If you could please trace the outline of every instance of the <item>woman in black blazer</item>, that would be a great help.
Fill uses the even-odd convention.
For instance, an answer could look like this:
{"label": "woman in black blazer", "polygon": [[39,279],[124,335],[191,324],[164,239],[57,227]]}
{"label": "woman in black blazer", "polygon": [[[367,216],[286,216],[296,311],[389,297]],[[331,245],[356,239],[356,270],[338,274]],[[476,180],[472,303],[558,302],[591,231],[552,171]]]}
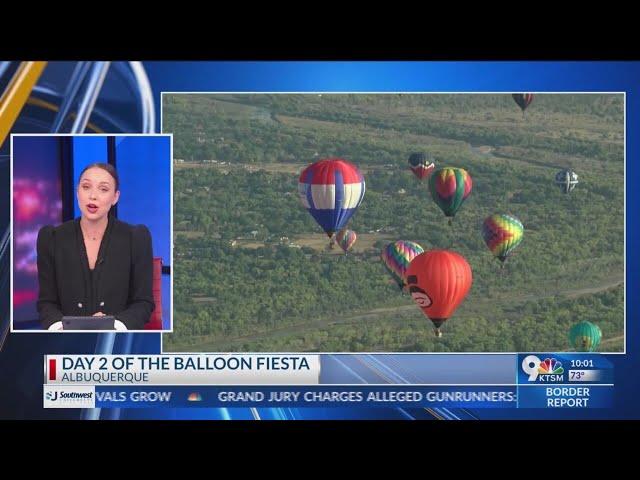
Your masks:
{"label": "woman in black blazer", "polygon": [[39,295],[37,306],[42,326],[47,329],[60,329],[62,316],[94,316],[113,315],[116,319],[116,329],[140,330],[148,322],[155,307],[152,290],[153,265],[151,236],[148,229],[142,225],[133,226],[118,220],[108,212],[119,200],[119,182],[116,170],[109,164],[98,163],[87,166],[81,174],[77,192],[77,201],[82,214],[79,219],[68,221],[57,227],[45,226],[39,231],[37,243],[37,259],[39,286]]}

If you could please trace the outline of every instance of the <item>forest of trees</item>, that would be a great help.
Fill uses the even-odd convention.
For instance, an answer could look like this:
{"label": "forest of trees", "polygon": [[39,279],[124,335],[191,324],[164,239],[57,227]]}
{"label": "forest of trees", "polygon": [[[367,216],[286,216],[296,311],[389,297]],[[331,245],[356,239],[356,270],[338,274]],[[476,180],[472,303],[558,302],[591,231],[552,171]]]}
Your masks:
{"label": "forest of trees", "polygon": [[[592,320],[601,327],[605,340],[623,336],[624,202],[623,98],[619,95],[538,95],[524,118],[509,95],[164,95],[162,131],[174,133],[174,157],[183,161],[174,168],[174,333],[163,337],[166,350],[265,351],[471,351],[560,350],[568,348],[566,337],[569,326],[578,320]],[[358,232],[387,232],[369,248],[345,257],[309,247],[295,248],[296,239],[325,235],[300,203],[297,193],[298,174],[259,168],[276,162],[301,168],[317,159],[337,155],[351,161],[365,171],[367,190],[363,202],[348,226]],[[450,248],[465,256],[473,268],[474,282],[469,296],[446,326],[444,338],[435,339],[429,322],[411,300],[392,285],[379,257],[382,246],[396,239],[414,240],[426,248]],[[426,184],[417,180],[406,167],[407,156],[414,151],[429,151],[437,165],[465,167],[473,179],[473,192],[450,226],[430,197]],[[509,213],[519,218],[526,228],[523,241],[502,272],[482,240],[480,229],[483,219],[492,213]],[[562,194],[553,179],[558,168],[569,166],[578,172],[581,184],[569,195]],[[471,145],[492,146],[491,154],[478,153]],[[248,249],[232,241],[248,239],[257,244]],[[623,341],[607,344],[607,351],[622,350]],[[383,309],[372,317],[366,312]],[[286,236],[293,245],[278,240]]]}

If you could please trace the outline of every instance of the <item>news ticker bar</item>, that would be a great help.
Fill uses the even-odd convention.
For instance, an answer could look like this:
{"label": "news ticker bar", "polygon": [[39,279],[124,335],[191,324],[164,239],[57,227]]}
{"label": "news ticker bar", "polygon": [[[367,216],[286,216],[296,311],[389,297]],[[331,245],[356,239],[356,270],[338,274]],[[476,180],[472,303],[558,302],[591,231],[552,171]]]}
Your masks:
{"label": "news ticker bar", "polygon": [[253,387],[205,386],[135,386],[43,385],[43,408],[208,408],[331,407],[384,407],[421,408],[433,407],[454,408],[611,408],[613,401],[613,386],[601,385],[573,385],[531,386],[524,388],[517,386],[487,386],[459,387],[395,385],[383,386],[257,386]]}
{"label": "news ticker bar", "polygon": [[48,385],[230,385],[234,384],[251,385],[285,385],[318,384],[321,368],[319,355],[271,354],[191,354],[189,355],[45,355],[44,364],[44,383]]}

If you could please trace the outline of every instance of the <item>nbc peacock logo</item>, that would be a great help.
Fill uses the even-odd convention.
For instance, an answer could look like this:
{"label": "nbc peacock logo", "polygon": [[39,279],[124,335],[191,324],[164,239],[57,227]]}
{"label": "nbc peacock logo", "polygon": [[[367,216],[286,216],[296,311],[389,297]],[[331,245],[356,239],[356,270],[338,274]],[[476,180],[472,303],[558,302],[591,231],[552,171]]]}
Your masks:
{"label": "nbc peacock logo", "polygon": [[529,375],[528,381],[553,382],[564,381],[563,375],[564,371],[562,363],[554,358],[546,358],[543,362],[536,355],[529,355],[522,361],[522,368],[525,373]]}
{"label": "nbc peacock logo", "polygon": [[539,368],[539,372],[541,375],[556,374],[563,374],[564,370],[561,362],[556,360],[555,358],[548,358],[541,362]]}

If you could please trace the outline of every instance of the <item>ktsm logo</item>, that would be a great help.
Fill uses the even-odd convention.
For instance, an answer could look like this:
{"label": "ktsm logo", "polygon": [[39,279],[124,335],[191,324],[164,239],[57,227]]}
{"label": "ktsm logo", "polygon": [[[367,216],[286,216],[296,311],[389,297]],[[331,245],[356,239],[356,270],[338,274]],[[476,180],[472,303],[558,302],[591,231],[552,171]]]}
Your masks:
{"label": "ktsm logo", "polygon": [[543,362],[536,355],[529,355],[523,359],[522,368],[525,373],[529,375],[528,381],[535,381],[539,379],[540,382],[552,382],[563,381],[563,376],[564,370],[561,363],[554,358],[546,358]]}

